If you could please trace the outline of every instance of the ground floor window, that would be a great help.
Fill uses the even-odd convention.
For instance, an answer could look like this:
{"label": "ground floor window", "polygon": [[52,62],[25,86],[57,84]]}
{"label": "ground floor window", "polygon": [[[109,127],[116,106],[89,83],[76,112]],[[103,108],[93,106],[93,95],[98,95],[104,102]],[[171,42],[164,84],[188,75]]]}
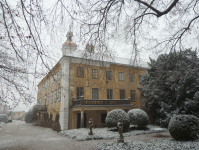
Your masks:
{"label": "ground floor window", "polygon": [[136,91],[135,90],[131,90],[130,92],[131,96],[131,101],[136,101]]}

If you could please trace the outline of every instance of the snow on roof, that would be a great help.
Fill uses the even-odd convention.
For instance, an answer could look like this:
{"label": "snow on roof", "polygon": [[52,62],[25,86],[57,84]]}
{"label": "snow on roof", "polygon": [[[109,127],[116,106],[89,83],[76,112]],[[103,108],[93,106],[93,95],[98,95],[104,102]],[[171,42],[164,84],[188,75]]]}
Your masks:
{"label": "snow on roof", "polygon": [[148,66],[147,62],[146,62],[142,60],[138,60],[134,61],[133,59],[127,58],[117,57],[110,55],[112,54],[108,54],[102,53],[104,54],[98,53],[93,53],[82,51],[74,51],[71,53],[64,56],[66,56],[78,58],[91,60],[100,61],[111,63],[119,64],[124,65],[134,66],[136,67],[147,68]]}

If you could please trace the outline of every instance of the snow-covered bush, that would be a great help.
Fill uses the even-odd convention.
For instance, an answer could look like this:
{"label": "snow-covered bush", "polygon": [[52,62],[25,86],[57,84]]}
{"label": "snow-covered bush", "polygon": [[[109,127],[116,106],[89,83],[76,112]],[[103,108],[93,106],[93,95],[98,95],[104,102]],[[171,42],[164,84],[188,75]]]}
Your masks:
{"label": "snow-covered bush", "polygon": [[168,128],[171,135],[175,140],[182,141],[189,140],[193,140],[197,138],[197,134],[199,134],[199,118],[196,117],[192,115],[179,115],[172,117],[169,123],[169,128]]}
{"label": "snow-covered bush", "polygon": [[32,123],[32,111],[30,111],[26,114],[25,118],[25,122],[28,123]]}
{"label": "snow-covered bush", "polygon": [[8,121],[8,116],[5,114],[0,114],[0,118],[1,122],[3,122],[7,123]]}
{"label": "snow-covered bush", "polygon": [[128,113],[130,120],[130,121],[132,124],[133,125],[137,125],[139,127],[146,127],[148,123],[149,118],[148,117],[147,113],[144,111],[140,109],[131,109],[133,110],[129,110]]}
{"label": "snow-covered bush", "polygon": [[119,120],[121,120],[123,124],[123,129],[126,130],[128,129],[130,124],[130,120],[128,115],[124,110],[120,109],[116,109],[111,111],[110,111],[107,116],[105,120],[106,124],[108,128],[115,127],[117,127],[117,122],[118,124]]}

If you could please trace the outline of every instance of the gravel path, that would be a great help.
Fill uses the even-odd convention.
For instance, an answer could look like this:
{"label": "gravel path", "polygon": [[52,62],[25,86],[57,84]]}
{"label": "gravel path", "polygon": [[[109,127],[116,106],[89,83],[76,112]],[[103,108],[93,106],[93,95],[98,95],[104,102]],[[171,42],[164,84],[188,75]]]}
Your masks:
{"label": "gravel path", "polygon": [[[78,141],[71,139],[70,138],[58,135],[57,132],[53,131],[49,128],[45,128],[36,126],[34,126],[31,124],[27,124],[23,122],[21,122],[15,121],[17,122],[7,123],[5,124],[0,132],[0,150],[94,150],[97,143],[116,142],[116,139],[110,140],[102,140],[82,141]],[[134,140],[139,141],[147,141],[157,139],[164,139],[171,138],[169,134],[170,133],[165,133],[162,135],[150,134],[144,135],[140,135],[129,137],[125,137],[125,141],[130,141]]]}

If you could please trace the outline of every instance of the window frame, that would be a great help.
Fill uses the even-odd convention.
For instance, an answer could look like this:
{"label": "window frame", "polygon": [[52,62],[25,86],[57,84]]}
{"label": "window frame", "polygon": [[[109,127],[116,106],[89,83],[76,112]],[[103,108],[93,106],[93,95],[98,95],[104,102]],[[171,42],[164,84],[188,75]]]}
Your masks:
{"label": "window frame", "polygon": [[106,79],[108,80],[112,80],[112,71],[106,71]]}
{"label": "window frame", "polygon": [[76,74],[77,78],[78,77],[84,78],[84,68],[82,67],[77,67]]}
{"label": "window frame", "polygon": [[[122,100],[125,99],[125,90],[122,89],[120,90],[120,100]],[[121,93],[122,93],[122,96]],[[123,92],[123,93],[122,93]]]}
{"label": "window frame", "polygon": [[59,73],[59,79],[63,78],[62,77],[62,68],[60,68]]}
{"label": "window frame", "polygon": [[58,101],[61,102],[61,87],[59,88],[59,92],[58,97],[59,95]]}
{"label": "window frame", "polygon": [[51,95],[51,105],[53,102],[54,94],[52,90]]}
{"label": "window frame", "polygon": [[55,90],[54,93],[54,103],[58,102],[57,101],[57,90]]}
{"label": "window frame", "polygon": [[[84,87],[76,87],[76,92],[77,100],[81,99],[81,96],[84,96]],[[83,92],[83,95],[80,93]],[[82,89],[83,89],[83,90],[82,91]]]}
{"label": "window frame", "polygon": [[[92,99],[99,99],[99,88],[92,88]],[[94,91],[95,90],[97,91]],[[96,94],[98,95],[95,95]]]}
{"label": "window frame", "polygon": [[92,78],[94,79],[98,79],[98,69],[92,69]]}
{"label": "window frame", "polygon": [[[132,102],[136,102],[136,90],[130,90],[130,94],[131,100]],[[133,97],[134,97],[134,98],[133,99]]]}
{"label": "window frame", "polygon": [[119,81],[124,81],[124,73],[123,72],[119,72],[118,74],[119,78]]}
{"label": "window frame", "polygon": [[134,74],[129,74],[129,80],[130,82],[134,82]]}
{"label": "window frame", "polygon": [[113,89],[107,89],[107,99],[113,99]]}

